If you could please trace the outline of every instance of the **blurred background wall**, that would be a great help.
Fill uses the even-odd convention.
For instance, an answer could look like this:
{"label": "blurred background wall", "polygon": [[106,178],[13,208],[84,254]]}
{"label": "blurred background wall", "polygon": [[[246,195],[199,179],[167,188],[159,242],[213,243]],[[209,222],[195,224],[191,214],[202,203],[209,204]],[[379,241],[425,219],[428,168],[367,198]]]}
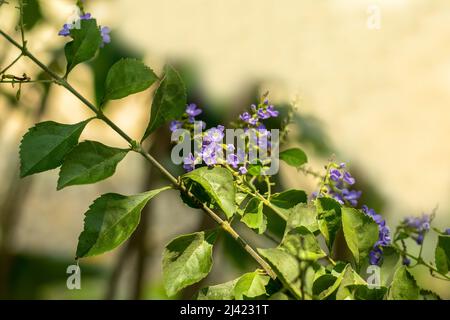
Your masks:
{"label": "blurred background wall", "polygon": [[[187,64],[195,70],[197,92],[201,92],[200,107],[212,109],[212,118],[218,120],[225,113],[237,114],[255,86],[261,91],[269,90],[272,101],[279,104],[294,103],[299,115],[318,124],[329,149],[317,153],[312,146],[312,167],[320,168],[333,153],[338,160],[346,161],[377,197],[378,205],[390,225],[394,225],[405,216],[430,212],[438,205],[436,224],[442,228],[450,226],[450,43],[450,3],[445,0],[283,0],[171,0],[159,1],[137,0],[95,0],[88,7],[102,25],[108,25],[114,30],[113,39],[128,51],[135,52],[158,72],[167,58]],[[141,191],[146,185],[141,176],[146,167],[137,156],[130,154],[119,167],[116,176],[99,184],[55,191],[57,172],[41,174],[35,178],[19,208],[20,214],[11,242],[15,252],[22,254],[19,266],[36,264],[59,275],[50,285],[47,280],[35,285],[37,297],[102,298],[119,259],[116,252],[84,262],[93,266],[91,282],[83,293],[66,292],[64,267],[73,257],[86,208],[101,193],[112,191],[127,194]],[[159,197],[152,206],[153,218],[149,227],[153,249],[147,258],[145,297],[163,297],[160,288],[160,255],[163,245],[175,234],[194,230],[202,223],[201,215],[178,204],[176,192]],[[7,98],[16,90],[3,87],[0,93],[0,144],[2,152],[0,166],[6,181],[13,181],[17,160],[17,145],[27,128],[36,122],[36,111],[43,88],[24,88],[19,104]],[[73,1],[40,0],[43,20],[29,31],[29,48],[46,62],[61,62],[55,53],[66,41],[55,34],[73,11]],[[108,106],[108,111],[124,130],[136,138],[142,134],[149,115],[150,102],[148,92]],[[74,98],[58,87],[53,87],[40,120],[51,119],[62,122],[75,122],[89,115]],[[73,73],[70,82],[94,100],[95,86],[90,67],[82,66]],[[99,123],[94,123],[83,133],[82,140],[102,136],[102,142],[116,146],[125,146],[119,137]],[[281,175],[284,185],[314,191],[315,182],[284,167]],[[11,5],[0,9],[0,28],[12,31],[17,17]],[[237,268],[220,255],[226,272],[215,272],[211,280],[230,280]],[[449,287],[418,272],[419,281],[425,281],[445,297],[450,298]],[[16,73],[35,74],[39,70],[24,61],[13,68]],[[373,14],[373,7],[380,11],[380,29],[369,29],[368,20]],[[0,55],[4,62],[18,53],[8,49],[4,41],[0,40]],[[10,182],[0,186],[3,198],[11,194],[12,186]],[[431,257],[435,239],[429,238],[426,254]],[[16,266],[18,282],[28,283],[22,277]],[[120,278],[125,286],[128,275],[125,271]],[[302,139],[292,139],[291,144],[303,144]],[[303,129],[293,129],[294,136]],[[118,297],[130,297],[119,292]]]}

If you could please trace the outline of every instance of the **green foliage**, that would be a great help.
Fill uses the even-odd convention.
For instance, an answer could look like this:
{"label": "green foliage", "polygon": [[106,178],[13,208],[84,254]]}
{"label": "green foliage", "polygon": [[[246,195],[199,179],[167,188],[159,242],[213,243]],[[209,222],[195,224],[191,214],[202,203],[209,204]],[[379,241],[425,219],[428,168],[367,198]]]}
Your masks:
{"label": "green foliage", "polygon": [[342,208],[342,221],[344,236],[347,244],[357,264],[360,264],[368,255],[374,246],[378,239],[378,226],[373,219],[356,209],[352,208]]}
{"label": "green foliage", "polygon": [[94,58],[102,42],[102,40],[99,28],[95,19],[80,20],[80,28],[73,28],[70,33],[73,40],[65,45],[65,53],[67,61],[67,66],[66,75],[68,75],[74,67],[81,63]]}
{"label": "green foliage", "polygon": [[171,187],[165,187],[160,189],[150,191],[136,195],[130,196],[126,196],[110,193],[102,196],[94,201],[85,215],[84,225],[84,229],[79,238],[77,250],[77,257],[81,258],[98,255],[111,250],[117,247],[130,237],[139,224],[141,212],[148,201],[161,192]]}
{"label": "green foliage", "polygon": [[38,123],[25,134],[22,140],[20,148],[20,159],[21,163],[20,174],[23,177],[57,168],[61,165],[65,157],[78,142],[79,137],[87,124],[90,120],[88,120],[72,125],[62,124],[50,121],[46,122]]}
{"label": "green foliage", "polygon": [[225,214],[227,218],[231,218],[237,210],[235,202],[235,198],[236,190],[234,184],[234,180],[230,172],[224,168],[218,167],[212,168],[202,167],[186,174],[181,179],[190,181],[189,180],[197,183],[204,189],[214,202]]}
{"label": "green foliage", "polygon": [[293,255],[298,257],[300,261],[315,261],[322,258],[326,257],[326,253],[322,250],[316,238],[313,233],[303,226],[301,226],[293,229],[286,233],[281,244],[281,245],[287,251]]}
{"label": "green foliage", "polygon": [[393,281],[391,286],[389,290],[389,299],[394,300],[419,300],[420,289],[417,284],[415,279],[409,272],[406,267],[402,266],[395,272]]}
{"label": "green foliage", "polygon": [[60,171],[59,176],[57,189],[59,190],[65,187],[74,185],[91,184],[105,179],[113,175],[119,162],[125,157],[129,150],[109,147],[101,143],[94,141],[86,141],[77,145],[66,157]]}
{"label": "green foliage", "polygon": [[239,278],[237,282],[234,287],[234,295],[236,300],[243,300],[246,298],[255,298],[260,297],[266,295],[266,287],[270,281],[270,277],[266,276],[261,271],[257,270],[257,271],[245,274]]}
{"label": "green foliage", "polygon": [[338,202],[330,198],[324,197],[316,200],[316,205],[318,216],[318,226],[327,243],[328,247],[332,248],[338,232],[341,228],[341,208]]}
{"label": "green foliage", "polygon": [[300,203],[306,203],[307,201],[307,196],[305,192],[301,190],[291,189],[280,193],[273,194],[271,198],[270,197],[271,204],[277,207],[284,209],[289,209]]}
{"label": "green foliage", "polygon": [[165,289],[168,296],[173,296],[182,289],[199,281],[208,275],[212,267],[212,248],[217,234],[214,230],[209,232],[201,232],[180,236],[173,240],[167,245],[163,254],[163,276]]}
{"label": "green foliage", "polygon": [[240,280],[239,278],[225,283],[207,287],[200,290],[197,296],[197,300],[232,300],[235,298],[235,294],[234,290],[236,283]]}
{"label": "green foliage", "polygon": [[129,95],[143,91],[149,88],[158,78],[151,69],[142,62],[135,59],[122,59],[113,65],[108,72],[105,83],[105,94],[103,101],[119,99],[129,96]]}
{"label": "green foliage", "polygon": [[262,234],[265,232],[267,225],[267,220],[263,212],[263,204],[259,199],[253,198],[248,202],[243,215],[241,219],[242,222],[246,224],[249,228],[254,229],[260,234]]}
{"label": "green foliage", "polygon": [[280,160],[282,160],[292,167],[296,167],[297,168],[301,166],[306,163],[307,163],[308,160],[306,155],[304,151],[298,148],[292,148],[294,149],[289,149],[282,152],[280,152],[279,156]]}
{"label": "green foliage", "polygon": [[171,120],[180,118],[184,113],[187,101],[186,89],[182,79],[176,70],[172,66],[168,65],[165,68],[164,76],[154,96],[151,111],[151,116],[149,124],[142,139],[144,140],[159,127]]}
{"label": "green foliage", "polygon": [[317,219],[317,211],[314,206],[301,203],[290,209],[286,228],[286,232],[298,227],[303,226],[313,233],[314,233],[319,229]]}
{"label": "green foliage", "polygon": [[435,250],[435,263],[438,270],[439,271],[445,274],[449,272],[450,266],[450,235],[439,235],[438,239],[438,243]]}

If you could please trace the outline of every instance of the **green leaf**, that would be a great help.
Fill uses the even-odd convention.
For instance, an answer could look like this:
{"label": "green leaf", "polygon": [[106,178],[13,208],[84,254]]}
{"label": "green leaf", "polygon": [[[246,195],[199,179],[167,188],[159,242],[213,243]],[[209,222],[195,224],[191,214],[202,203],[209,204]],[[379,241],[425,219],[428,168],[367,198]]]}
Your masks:
{"label": "green leaf", "polygon": [[315,207],[306,204],[300,203],[289,210],[289,215],[286,228],[286,232],[301,226],[305,227],[313,233],[319,229],[317,221],[317,212]]}
{"label": "green leaf", "polygon": [[141,212],[147,202],[162,191],[170,189],[172,187],[166,187],[159,189],[150,191],[136,195],[130,196],[125,196],[111,193],[103,195],[94,201],[85,215],[84,224],[84,229],[79,238],[77,250],[77,257],[81,258],[98,255],[115,248],[129,238],[139,224]]}
{"label": "green leaf", "polygon": [[182,289],[199,281],[207,276],[212,267],[212,250],[216,235],[216,231],[206,233],[201,232],[180,236],[171,241],[166,247],[163,256],[163,279],[166,292],[169,297],[174,295]]}
{"label": "green leaf", "polygon": [[175,69],[168,64],[165,68],[165,74],[155,94],[152,105],[150,121],[142,140],[144,140],[159,127],[170,120],[179,119],[184,114],[187,102],[187,98],[186,89],[182,79]]}
{"label": "green leaf", "polygon": [[438,240],[438,242],[435,251],[435,261],[438,271],[444,274],[448,273],[450,268],[450,235],[439,235]]}
{"label": "green leaf", "polygon": [[115,63],[110,69],[107,75],[105,83],[105,95],[103,101],[118,99],[120,99],[135,93],[143,91],[149,88],[158,78],[152,70],[139,60],[126,58],[128,59],[123,59]]}
{"label": "green leaf", "polygon": [[125,157],[129,150],[125,149],[112,148],[98,142],[92,141],[86,141],[77,145],[66,157],[60,171],[57,189],[59,190],[65,187],[73,185],[78,185],[94,183],[105,179],[113,175],[119,162]]}
{"label": "green leaf", "polygon": [[284,161],[289,165],[297,168],[304,164],[308,161],[307,157],[303,150],[302,150],[298,148],[292,148],[294,149],[289,149],[279,153],[279,159]]}
{"label": "green leaf", "polygon": [[235,298],[234,293],[234,289],[236,284],[239,280],[239,278],[225,283],[207,287],[200,290],[197,296],[197,300],[232,300]]}
{"label": "green leaf", "polygon": [[309,231],[306,227],[302,226],[291,230],[284,236],[281,246],[287,250],[291,254],[298,257],[302,261],[315,261],[322,258],[326,256],[325,252],[322,250],[314,234]]}
{"label": "green leaf", "polygon": [[344,277],[347,273],[347,271],[352,272],[350,265],[346,265],[343,271],[337,276],[331,274],[327,274],[320,277],[314,282],[313,289],[313,294],[317,296],[318,299],[322,300],[327,298],[333,294],[339,287]]}
{"label": "green leaf", "polygon": [[368,256],[369,252],[371,251],[378,239],[379,233],[378,226],[374,220],[357,209],[351,208],[342,208],[342,220],[344,236],[347,244],[354,257],[357,264],[360,264],[361,261]]}
{"label": "green leaf", "polygon": [[341,207],[338,202],[331,198],[324,197],[318,198],[315,202],[318,215],[318,226],[327,243],[327,244],[331,251],[337,234],[341,227]]}
{"label": "green leaf", "polygon": [[348,266],[344,269],[342,280],[336,293],[336,300],[339,300],[354,299],[354,297],[351,290],[348,286],[353,285],[367,285],[367,284],[353,269],[350,265],[346,265]]}
{"label": "green leaf", "polygon": [[243,217],[241,219],[242,222],[246,224],[249,228],[257,230],[259,235],[265,232],[267,225],[267,220],[263,212],[263,203],[256,198],[252,198],[247,204],[246,208],[245,208]]}
{"label": "green leaf", "polygon": [[261,274],[261,272],[257,270],[257,271],[245,274],[239,279],[234,288],[234,295],[237,300],[244,300],[244,298],[254,298],[266,295],[266,285],[270,282],[270,277],[266,275]]}
{"label": "green leaf", "polygon": [[306,203],[307,201],[307,196],[305,192],[301,190],[291,189],[281,193],[277,193],[272,195],[270,199],[271,204],[284,209],[289,209],[300,203]]}
{"label": "green leaf", "polygon": [[90,119],[73,125],[61,124],[51,121],[39,123],[30,129],[23,137],[20,148],[20,158],[21,162],[20,175],[23,177],[37,173],[57,168],[62,164],[64,158],[78,142],[80,135]]}
{"label": "green leaf", "polygon": [[415,279],[409,272],[405,266],[401,266],[401,267],[397,269],[396,273],[394,275],[393,281],[389,291],[389,300],[418,300],[419,298],[420,289],[417,284]]}
{"label": "green leaf", "polygon": [[428,290],[420,290],[420,300],[442,300],[442,299],[439,295],[432,291]]}
{"label": "green leaf", "polygon": [[389,246],[383,248],[383,260],[382,264],[380,268],[381,282],[382,285],[387,286],[391,283],[393,276],[394,272],[397,268],[400,262],[400,256],[397,250]]}
{"label": "green leaf", "polygon": [[217,204],[223,211],[229,220],[233,216],[236,211],[235,196],[236,191],[235,189],[233,176],[227,169],[220,167],[209,168],[207,167],[201,167],[182,176],[182,180],[190,180],[199,184]]}
{"label": "green leaf", "polygon": [[352,294],[354,299],[357,300],[383,300],[385,296],[388,289],[387,287],[382,286],[378,288],[374,287],[370,287],[367,285],[359,284],[355,284],[357,285],[350,285],[346,287],[352,292]]}
{"label": "green leaf", "polygon": [[299,289],[299,263],[297,259],[292,255],[285,251],[277,248],[270,248],[268,249],[258,249],[258,251],[267,261],[271,266],[276,274],[278,278],[285,286],[290,288],[297,297],[296,298],[301,297],[301,293]]}
{"label": "green leaf", "polygon": [[95,19],[80,20],[80,28],[73,28],[70,33],[70,35],[74,40],[66,44],[65,49],[65,53],[67,61],[67,68],[66,75],[77,65],[93,58],[97,52],[102,42],[101,34],[99,28]]}

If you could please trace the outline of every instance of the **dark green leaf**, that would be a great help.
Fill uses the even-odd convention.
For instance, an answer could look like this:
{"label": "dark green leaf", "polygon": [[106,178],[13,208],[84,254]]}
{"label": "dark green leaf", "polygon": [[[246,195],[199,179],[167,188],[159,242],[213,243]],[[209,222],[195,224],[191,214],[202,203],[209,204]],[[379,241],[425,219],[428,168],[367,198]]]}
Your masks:
{"label": "dark green leaf", "polygon": [[182,289],[199,281],[208,275],[212,267],[212,250],[216,235],[215,231],[206,233],[201,232],[180,236],[171,241],[166,247],[163,256],[163,279],[166,292],[169,297],[174,295]]}
{"label": "dark green leaf", "polygon": [[59,190],[65,187],[73,185],[78,185],[94,183],[105,179],[113,175],[119,162],[125,157],[129,150],[125,149],[112,148],[98,142],[92,141],[85,141],[76,146],[66,157],[60,171],[57,189]]}
{"label": "dark green leaf", "polygon": [[357,300],[383,300],[387,291],[387,287],[382,286],[378,288],[372,287],[370,287],[366,285],[360,284],[356,284],[358,285],[350,285],[346,287],[352,292],[352,294],[354,299]]}
{"label": "dark green leaf", "polygon": [[306,203],[307,201],[307,196],[305,192],[301,190],[291,189],[281,193],[277,193],[272,195],[270,199],[271,204],[284,209],[289,209],[300,203]]}
{"label": "dark green leaf", "polygon": [[157,90],[153,100],[151,111],[151,116],[150,121],[142,140],[146,139],[149,135],[162,125],[170,120],[179,119],[184,114],[187,102],[187,98],[186,89],[182,79],[175,69],[169,65],[165,69],[165,74]]}
{"label": "dark green leaf", "polygon": [[341,207],[338,202],[333,199],[325,197],[316,199],[316,206],[318,214],[318,225],[321,232],[325,239],[330,250],[333,246],[337,234],[341,227]]}
{"label": "dark green leaf", "polygon": [[263,213],[263,203],[256,198],[252,198],[247,204],[246,208],[245,208],[243,217],[241,219],[242,222],[246,224],[249,228],[257,230],[260,235],[265,232],[267,225],[267,220]]}
{"label": "dark green leaf", "polygon": [[418,300],[419,298],[420,289],[417,284],[415,279],[409,272],[405,266],[401,266],[394,275],[393,281],[391,286],[389,290],[389,299],[394,300]]}
{"label": "dark green leaf", "polygon": [[227,169],[220,167],[209,168],[207,167],[202,167],[183,175],[182,180],[190,180],[199,184],[217,204],[223,211],[228,218],[232,217],[236,211],[235,196],[236,191],[235,189],[233,176],[231,174]]}
{"label": "dark green leaf", "polygon": [[101,254],[117,247],[129,238],[139,224],[141,211],[149,200],[161,192],[172,187],[165,187],[160,189],[149,191],[141,194],[130,196],[125,196],[111,193],[103,195],[94,201],[85,215],[84,226],[84,230],[80,235],[77,250],[77,257],[87,257]]}
{"label": "dark green leaf", "polygon": [[342,221],[345,240],[357,264],[359,264],[363,259],[367,257],[369,253],[373,248],[378,239],[379,233],[378,226],[374,220],[357,209],[351,208],[342,208]]}
{"label": "dark green leaf", "polygon": [[302,150],[298,148],[292,148],[294,149],[289,149],[279,153],[279,159],[284,161],[289,165],[297,168],[304,164],[308,161],[307,157],[303,150]]}
{"label": "dark green leaf", "polygon": [[21,167],[20,172],[22,177],[49,170],[59,167],[62,163],[64,158],[78,142],[79,137],[87,124],[90,120],[71,125],[61,124],[51,121],[39,123],[29,130],[24,136],[21,143],[20,150]]}
{"label": "dark green leaf", "polygon": [[137,59],[123,59],[114,64],[110,69],[107,75],[105,83],[105,96],[103,101],[118,99],[120,99],[135,93],[141,92],[149,88],[158,78],[151,69],[142,62]]}
{"label": "dark green leaf", "polygon": [[449,272],[450,266],[450,235],[439,235],[438,242],[435,251],[435,261],[438,271],[445,274]]}
{"label": "dark green leaf", "polygon": [[436,293],[429,290],[420,290],[420,300],[442,300],[442,298],[437,294]]}
{"label": "dark green leaf", "polygon": [[38,0],[26,0],[25,2],[24,0],[23,13],[23,21],[25,30],[29,30],[33,29],[36,24],[42,19],[42,12],[41,7]]}
{"label": "dark green leaf", "polygon": [[325,252],[321,248],[314,234],[309,231],[306,227],[302,226],[291,230],[284,236],[281,246],[287,250],[291,254],[298,257],[302,261],[314,261],[322,258],[326,256]]}
{"label": "dark green leaf", "polygon": [[254,298],[259,297],[266,294],[266,285],[270,282],[270,277],[266,275],[261,274],[261,272],[257,270],[257,271],[245,274],[239,278],[234,288],[234,295],[237,300],[242,300],[245,298]]}
{"label": "dark green leaf", "polygon": [[66,44],[65,49],[65,53],[67,61],[67,68],[66,75],[77,65],[93,58],[97,52],[102,42],[102,40],[99,28],[95,19],[80,20],[80,28],[73,28],[70,34],[73,39],[74,40]]}

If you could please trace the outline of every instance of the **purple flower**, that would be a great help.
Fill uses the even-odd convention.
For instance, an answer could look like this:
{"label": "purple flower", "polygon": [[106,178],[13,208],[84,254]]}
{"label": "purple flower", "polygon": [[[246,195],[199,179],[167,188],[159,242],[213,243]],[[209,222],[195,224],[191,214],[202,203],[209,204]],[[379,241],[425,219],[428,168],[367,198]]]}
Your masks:
{"label": "purple flower", "polygon": [[239,116],[239,117],[242,121],[247,122],[250,120],[251,116],[248,112],[244,112],[244,113]]}
{"label": "purple flower", "polygon": [[171,132],[173,132],[181,128],[183,124],[183,122],[176,120],[172,121],[171,120],[169,127]]}
{"label": "purple flower", "polygon": [[217,145],[213,143],[206,146],[205,145],[202,151],[202,158],[206,165],[211,166],[215,165],[217,162],[217,157],[216,152],[218,147]]}
{"label": "purple flower", "polygon": [[227,163],[231,166],[236,169],[237,168],[239,163],[239,159],[238,159],[237,155],[233,154],[229,154],[227,157]]}
{"label": "purple flower", "polygon": [[188,156],[183,159],[183,168],[188,172],[193,171],[195,168],[195,159],[191,152]]}
{"label": "purple flower", "polygon": [[215,128],[214,127],[206,131],[206,134],[204,138],[204,141],[208,143],[219,143],[223,141],[224,135],[224,130],[223,126],[217,126],[219,127]]}
{"label": "purple flower", "polygon": [[202,110],[198,108],[197,109],[197,105],[193,103],[192,103],[186,106],[186,112],[189,117],[195,117],[201,114],[202,112]]}
{"label": "purple flower", "polygon": [[278,117],[279,113],[275,108],[273,105],[271,105],[266,109],[268,110],[266,110],[270,117]]}
{"label": "purple flower", "polygon": [[336,182],[340,180],[341,176],[341,172],[340,171],[336,169],[332,169],[330,172],[330,179]]}
{"label": "purple flower", "polygon": [[404,256],[406,257],[403,257],[402,262],[402,264],[406,266],[410,266],[411,262],[411,261],[408,257]]}
{"label": "purple flower", "polygon": [[349,202],[352,206],[356,207],[358,203],[358,201],[362,194],[362,191],[358,191],[354,190],[343,189],[342,191],[342,195],[343,199]]}
{"label": "purple flower", "polygon": [[445,231],[446,236],[447,235],[450,235],[450,228],[447,228]]}
{"label": "purple flower", "polygon": [[254,126],[258,124],[259,119],[256,117],[251,117],[248,122],[249,124]]}
{"label": "purple flower", "polygon": [[260,108],[257,112],[257,114],[259,118],[265,120],[263,119],[267,119],[270,118],[270,114],[262,108]]}
{"label": "purple flower", "polygon": [[240,168],[238,169],[241,175],[243,175],[247,174],[248,171],[246,167],[244,166],[240,166],[242,167],[238,167]]}
{"label": "purple flower", "polygon": [[100,28],[100,29],[102,40],[102,47],[106,44],[110,43],[111,41],[110,32],[110,28],[105,26],[103,27]]}
{"label": "purple flower", "polygon": [[412,238],[415,239],[416,243],[420,245],[423,243],[425,234],[426,233],[430,230],[431,216],[426,214],[424,214],[420,217],[408,217],[403,220],[403,224],[414,233],[418,235],[414,237]]}
{"label": "purple flower", "polygon": [[424,239],[424,235],[425,234],[421,233],[415,238],[417,244],[419,245],[423,244]]}
{"label": "purple flower", "polygon": [[72,24],[64,24],[62,29],[58,32],[58,35],[66,37],[64,36],[70,36],[70,30],[74,28],[74,25]]}
{"label": "purple flower", "polygon": [[368,208],[365,204],[362,207],[362,212],[371,217],[378,225],[379,232],[379,236],[370,255],[369,256],[369,260],[371,264],[378,265],[381,260],[383,251],[382,252],[382,247],[389,246],[391,242],[390,231],[389,227],[386,224],[385,220],[380,215],[376,213],[374,209]]}
{"label": "purple flower", "polygon": [[81,15],[80,16],[80,20],[89,20],[91,19],[91,15],[90,13],[86,13]]}
{"label": "purple flower", "polygon": [[369,261],[371,265],[379,265],[382,259],[382,251],[379,247],[375,247],[369,254]]}
{"label": "purple flower", "polygon": [[355,183],[355,179],[353,178],[349,172],[345,172],[344,175],[343,179],[347,184],[352,185]]}

